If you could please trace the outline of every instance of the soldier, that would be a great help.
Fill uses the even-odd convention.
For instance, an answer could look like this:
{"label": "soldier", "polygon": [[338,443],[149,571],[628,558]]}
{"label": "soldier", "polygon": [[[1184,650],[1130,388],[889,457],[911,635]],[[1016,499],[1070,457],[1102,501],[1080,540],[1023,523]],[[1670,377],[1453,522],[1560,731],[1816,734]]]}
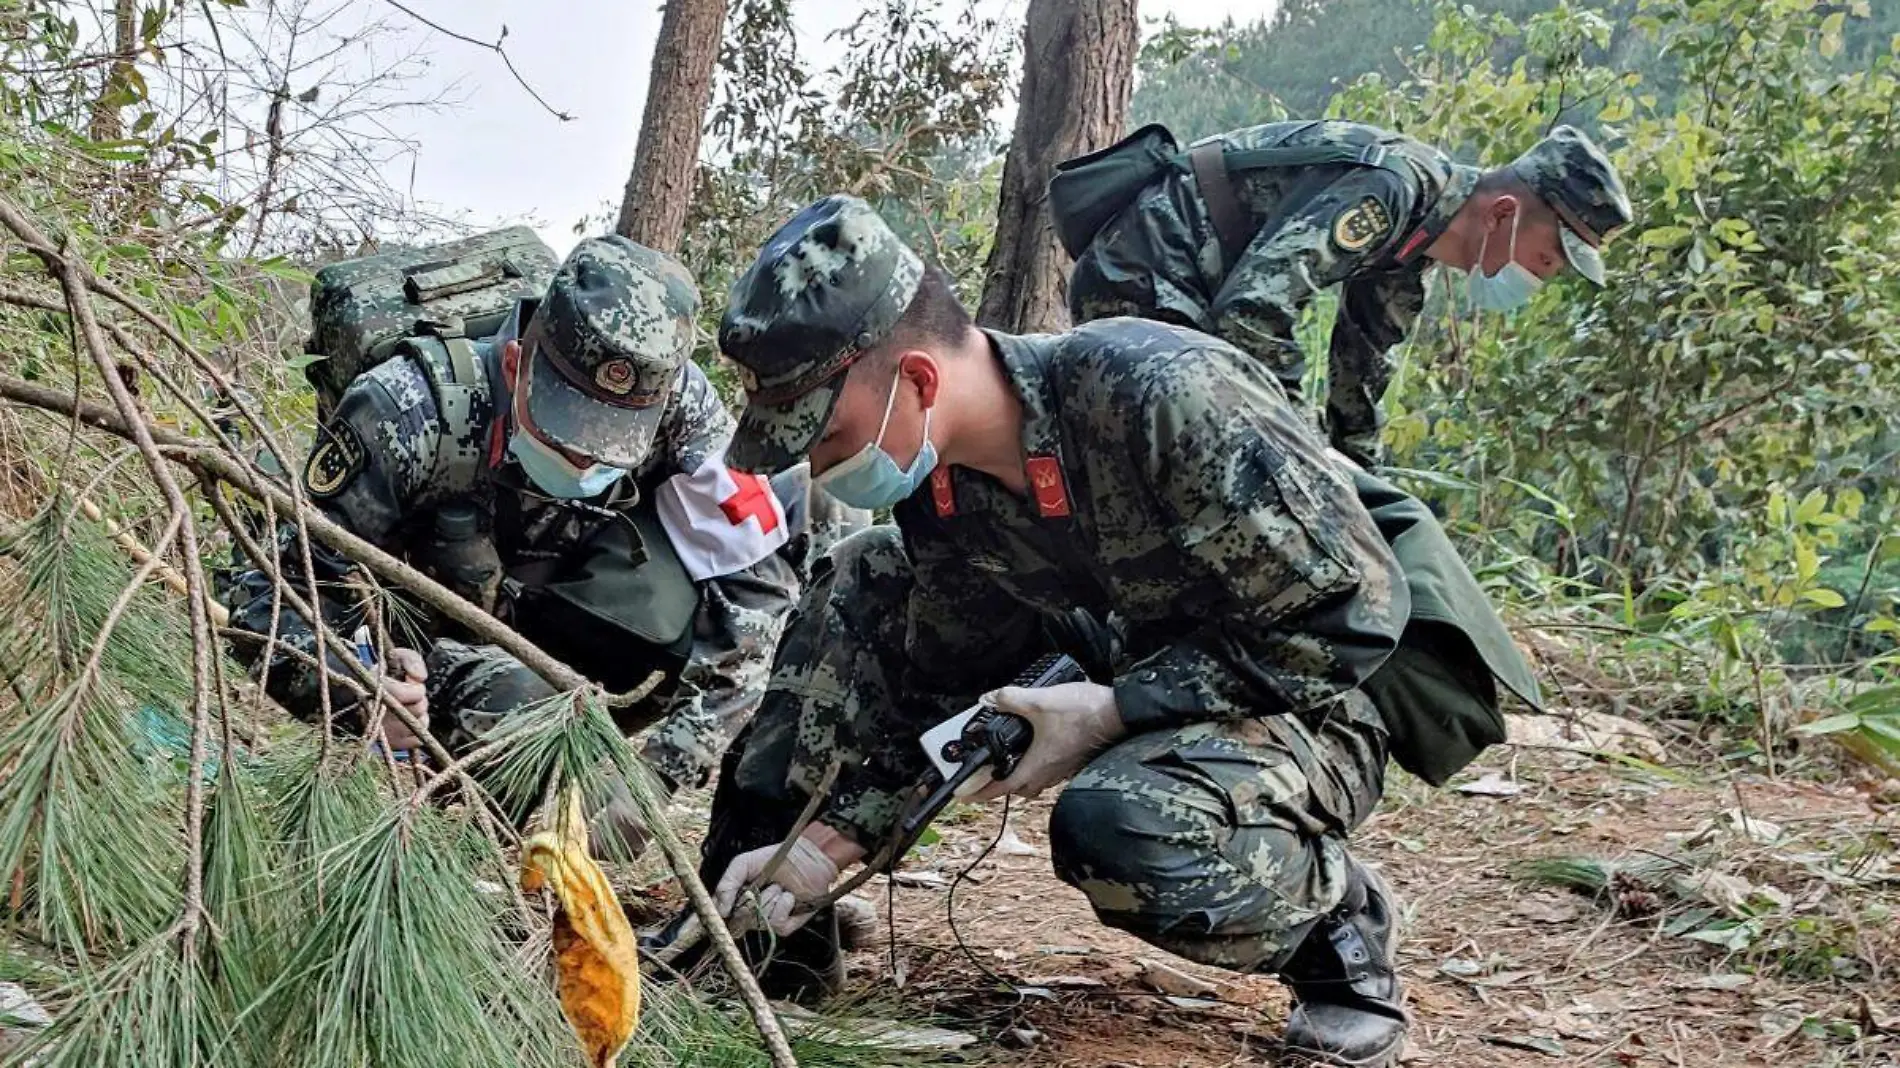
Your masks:
{"label": "soldier", "polygon": [[[1596,286],[1605,283],[1599,246],[1633,217],[1623,184],[1606,156],[1581,131],[1561,126],[1515,161],[1487,171],[1455,163],[1443,152],[1399,134],[1358,123],[1309,121],[1266,124],[1208,138],[1175,157],[1166,131],[1148,127],[1113,149],[1063,165],[1050,191],[1059,231],[1076,263],[1069,287],[1070,312],[1078,323],[1115,315],[1135,315],[1204,329],[1265,362],[1293,398],[1300,394],[1306,359],[1293,335],[1300,312],[1318,291],[1338,283],[1341,298],[1331,337],[1324,422],[1334,445],[1364,466],[1380,460],[1381,399],[1393,372],[1389,351],[1409,333],[1424,303],[1424,272],[1433,262],[1466,274],[1471,300],[1480,309],[1516,308],[1567,264]],[[1172,160],[1097,231],[1085,216],[1086,165],[1109,154],[1143,148]]]}
{"label": "soldier", "polygon": [[[313,502],[339,524],[414,564],[509,623],[548,652],[611,690],[631,689],[657,669],[669,679],[656,695],[667,715],[646,740],[642,754],[668,787],[703,784],[718,756],[755,707],[786,612],[796,599],[808,480],[801,469],[770,482],[724,466],[733,421],[703,373],[689,359],[699,294],[686,271],[670,258],[612,235],[578,244],[540,301],[521,301],[501,332],[458,362],[440,346],[416,346],[360,375],[344,392],[308,460],[302,479]],[[463,750],[504,715],[552,694],[545,682],[503,652],[441,627],[421,649],[394,649],[387,688],[453,750]],[[302,718],[319,715],[318,680],[309,662],[281,653],[269,669],[270,694]],[[233,627],[262,634],[272,627],[272,585],[262,570],[252,570],[235,580]],[[643,836],[624,794],[594,828],[619,833],[596,845],[624,856],[639,850]],[[339,725],[380,734],[398,751],[416,743],[393,715],[366,726],[342,688],[331,688]],[[285,610],[277,628],[288,648],[314,654],[316,640],[306,622]],[[317,577],[335,592],[351,562],[315,544]],[[362,616],[347,597],[331,595],[322,609],[346,635]],[[296,561],[292,532],[285,528],[278,539],[283,560]]]}
{"label": "soldier", "polygon": [[[701,870],[730,912],[835,761],[836,782],[757,901],[776,937],[765,979],[776,994],[822,991],[841,977],[832,915],[813,909],[846,867],[879,850],[929,767],[917,738],[1054,647],[1076,613],[1117,621],[1118,634],[1090,643],[1101,678],[1037,690],[999,689],[989,699],[1030,721],[1035,736],[1017,771],[978,796],[1032,795],[1070,779],[1051,815],[1052,858],[1058,876],[1087,893],[1100,920],[1194,961],[1285,978],[1299,1000],[1287,1043],[1326,1064],[1388,1064],[1401,1047],[1406,1023],[1394,961],[1393,904],[1377,874],[1354,858],[1347,839],[1381,797],[1389,731],[1362,686],[1398,644],[1412,601],[1394,556],[1349,479],[1264,365],[1216,338],[1151,320],[1109,319],[1058,336],[1020,337],[975,329],[941,271],[925,268],[863,201],[834,195],[785,224],[734,287],[719,343],[743,369],[748,396],[730,462],[753,471],[780,470],[809,455],[816,484],[852,506],[892,509],[896,523],[849,537],[804,592],[755,723],[725,757]],[[656,951],[686,928],[679,920],[648,943]]]}

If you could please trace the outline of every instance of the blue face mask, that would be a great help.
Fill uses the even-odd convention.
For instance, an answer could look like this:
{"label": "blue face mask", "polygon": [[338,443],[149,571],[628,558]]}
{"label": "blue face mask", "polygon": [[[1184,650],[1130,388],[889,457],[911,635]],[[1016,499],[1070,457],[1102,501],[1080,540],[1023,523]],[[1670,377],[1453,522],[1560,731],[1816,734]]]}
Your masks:
{"label": "blue face mask", "polygon": [[908,470],[900,469],[892,456],[880,447],[887,428],[901,376],[894,380],[877,438],[856,454],[829,469],[814,480],[817,486],[845,505],[872,510],[890,507],[909,497],[937,465],[937,454],[929,438],[931,410],[926,408],[924,413],[923,442],[917,456]]}
{"label": "blue face mask", "polygon": [[550,496],[563,499],[588,499],[605,492],[626,473],[619,468],[597,463],[578,469],[563,454],[518,427],[510,436],[509,451],[533,485]]}
{"label": "blue face mask", "polygon": [[1519,308],[1530,300],[1542,285],[1542,280],[1515,260],[1519,213],[1514,213],[1512,219],[1511,245],[1509,258],[1495,275],[1485,276],[1482,268],[1488,233],[1481,247],[1478,259],[1468,274],[1468,284],[1472,302],[1479,310],[1505,312]]}

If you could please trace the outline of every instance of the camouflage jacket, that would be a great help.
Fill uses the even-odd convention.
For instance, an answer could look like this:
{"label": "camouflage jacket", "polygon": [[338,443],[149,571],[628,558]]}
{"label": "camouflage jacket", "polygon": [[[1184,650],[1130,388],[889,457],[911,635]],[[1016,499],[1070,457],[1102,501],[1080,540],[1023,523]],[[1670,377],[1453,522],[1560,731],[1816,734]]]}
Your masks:
{"label": "camouflage jacket", "polygon": [[[899,796],[927,769],[917,736],[1017,674],[1044,646],[1042,619],[1079,607],[1119,622],[1124,645],[1113,683],[1121,716],[1132,733],[1196,722],[1304,711],[1362,683],[1397,645],[1410,600],[1392,554],[1345,476],[1267,370],[1239,351],[1206,335],[1146,320],[1122,318],[1096,322],[1058,336],[990,335],[998,358],[1023,403],[1022,444],[1032,497],[1026,499],[971,468],[944,467],[894,512],[914,574],[897,719],[870,746],[864,767],[842,779],[827,812],[833,826],[873,836],[896,815]],[[826,755],[808,752],[794,759],[822,772]]]}
{"label": "camouflage jacket", "polygon": [[1078,323],[1116,314],[1154,317],[1207,331],[1266,362],[1297,397],[1306,362],[1294,334],[1301,310],[1320,291],[1337,284],[1341,294],[1330,343],[1326,421],[1333,443],[1362,464],[1379,460],[1380,401],[1392,375],[1391,349],[1406,337],[1423,306],[1425,260],[1422,254],[1468,197],[1480,173],[1425,144],[1376,127],[1333,121],[1265,124],[1220,135],[1228,151],[1327,144],[1379,145],[1402,166],[1380,167],[1347,164],[1243,170],[1231,176],[1234,193],[1249,216],[1253,237],[1229,269],[1224,267],[1220,242],[1191,170],[1176,170],[1151,186],[1101,232],[1078,260],[1070,289],[1070,310]]}
{"label": "camouflage jacket", "polygon": [[[698,366],[686,364],[646,465],[591,502],[554,501],[532,490],[504,448],[507,431],[492,399],[503,396],[497,357],[488,344],[477,344],[488,384],[466,395],[475,400],[446,414],[438,404],[441,370],[399,355],[362,374],[346,389],[331,420],[322,428],[302,478],[315,504],[340,525],[434,576],[507,619],[507,591],[460,589],[432,560],[439,513],[451,506],[470,506],[482,516],[500,566],[511,572],[540,559],[553,567],[625,511],[647,506],[657,485],[724,453],[734,422]],[[701,581],[690,651],[672,698],[672,712],[691,702],[710,722],[726,705],[757,702],[785,616],[797,598],[799,569],[791,555],[807,547],[803,499],[786,509],[788,527],[797,535],[785,548],[740,570]],[[287,653],[271,664],[268,690],[295,715],[313,720],[321,711],[315,670]],[[241,570],[226,598],[233,608],[233,627],[263,635],[271,627],[272,585],[263,570]],[[361,618],[337,586],[352,566],[346,558],[313,543],[318,581],[331,586],[322,610],[345,635]],[[278,629],[283,642],[295,650],[314,654],[315,637],[306,623],[285,608]],[[292,576],[299,574],[293,529],[277,531],[277,552]],[[431,619],[407,634],[392,635],[401,643],[448,635]],[[333,687],[333,705],[346,725],[357,726],[346,702]],[[523,636],[547,647],[547,637],[530,632]],[[602,642],[639,640],[602,634]],[[255,645],[238,650],[255,657]]]}

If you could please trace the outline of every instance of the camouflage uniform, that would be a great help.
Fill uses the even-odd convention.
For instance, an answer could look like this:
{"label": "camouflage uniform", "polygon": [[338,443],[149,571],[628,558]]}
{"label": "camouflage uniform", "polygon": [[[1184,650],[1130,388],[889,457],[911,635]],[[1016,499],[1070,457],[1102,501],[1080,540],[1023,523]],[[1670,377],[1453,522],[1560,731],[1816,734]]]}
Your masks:
{"label": "camouflage uniform", "polygon": [[[339,524],[423,570],[524,631],[525,637],[612,690],[631,689],[655,669],[674,671],[676,683],[657,692],[668,713],[645,740],[644,757],[675,784],[700,784],[755,705],[767,674],[770,655],[799,586],[792,552],[804,552],[807,484],[802,468],[774,480],[793,538],[785,548],[736,571],[700,581],[683,663],[608,622],[582,636],[541,631],[521,612],[523,585],[570,576],[576,556],[614,528],[648,512],[660,484],[723,454],[733,423],[708,380],[679,350],[668,381],[648,382],[623,353],[656,333],[641,317],[683,311],[688,332],[696,296],[674,265],[659,284],[635,271],[608,287],[627,307],[579,309],[560,287],[581,288],[564,269],[537,313],[525,303],[492,342],[478,344],[474,382],[462,382],[428,350],[392,358],[360,376],[344,393],[303,474],[314,503]],[[503,715],[552,693],[546,683],[497,647],[469,644],[449,625],[428,620],[392,640],[425,649],[432,728],[452,750],[464,748]],[[515,337],[523,320],[530,412],[537,426],[598,456],[635,464],[606,494],[588,501],[560,501],[536,490],[505,450],[512,423],[500,367],[500,343]],[[594,353],[595,380],[611,395],[650,401],[637,409],[576,403],[542,376],[554,373],[536,343]],[[316,671],[285,655],[270,666],[269,692],[295,714],[312,719],[319,713]],[[264,634],[270,628],[271,582],[260,569],[241,574],[231,595],[234,627]],[[285,609],[279,635],[292,648],[314,654],[315,636],[304,621]],[[318,581],[338,584],[352,566],[346,558],[313,543]],[[361,617],[346,596],[325,596],[322,610],[346,635]],[[279,559],[299,575],[293,529],[279,532]],[[628,444],[627,429],[642,424],[652,428],[651,449]],[[344,726],[361,727],[339,688],[332,689]]]}
{"label": "camouflage uniform", "polygon": [[[1255,360],[1211,337],[1147,320],[1113,319],[1047,338],[989,334],[994,355],[1024,404],[1023,441],[1031,500],[970,469],[945,467],[893,511],[897,523],[846,539],[803,595],[734,778],[748,794],[790,800],[813,789],[834,758],[845,767],[819,818],[874,850],[928,769],[917,736],[1010,678],[1050,644],[1045,622],[1079,608],[1119,623],[1121,652],[1112,684],[1128,737],[1095,758],[1063,793],[1051,825],[1056,871],[1088,894],[1102,920],[1189,958],[1240,968],[1271,968],[1346,891],[1346,834],[1370,812],[1382,792],[1386,737],[1378,715],[1356,689],[1395,646],[1410,604],[1390,552],[1352,490],[1272,376]],[[831,253],[802,260],[836,265],[787,295],[772,274],[777,240],[736,289],[721,345],[750,371],[753,398],[734,443],[733,464],[767,471],[796,460],[811,444],[841,379],[797,381],[814,366],[842,367],[825,343],[865,346],[864,332],[820,331],[826,321],[864,322],[862,294],[910,273],[903,249],[862,202],[836,197],[812,209],[845,219],[813,230]],[[803,351],[783,340],[807,328]]]}
{"label": "camouflage uniform", "polygon": [[[1328,360],[1325,423],[1335,447],[1367,467],[1380,460],[1381,398],[1393,374],[1391,351],[1411,330],[1424,304],[1425,252],[1471,195],[1481,171],[1455,163],[1441,151],[1399,134],[1358,123],[1305,121],[1264,124],[1209,138],[1231,154],[1272,147],[1351,146],[1368,161],[1307,166],[1268,166],[1234,171],[1230,184],[1251,238],[1228,264],[1209,205],[1190,167],[1169,168],[1079,251],[1069,287],[1070,310],[1077,323],[1116,315],[1137,315],[1194,327],[1222,338],[1266,363],[1293,398],[1299,397],[1307,362],[1293,334],[1301,311],[1320,290],[1341,286]],[[1574,228],[1620,204],[1620,218],[1591,232],[1595,242],[1629,219],[1627,198],[1600,151],[1565,126],[1518,162],[1520,173],[1543,193],[1545,180],[1569,185],[1602,210],[1567,214]],[[1601,284],[1600,259],[1593,272],[1579,262],[1579,270]],[[1566,249],[1583,244],[1566,228]],[[1585,169],[1591,182],[1576,183],[1576,169]]]}

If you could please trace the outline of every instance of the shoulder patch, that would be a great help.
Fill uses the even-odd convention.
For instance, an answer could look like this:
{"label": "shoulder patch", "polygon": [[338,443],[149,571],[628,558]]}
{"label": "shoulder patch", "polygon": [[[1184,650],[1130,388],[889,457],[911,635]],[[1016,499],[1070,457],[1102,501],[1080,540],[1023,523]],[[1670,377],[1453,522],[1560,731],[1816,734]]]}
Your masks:
{"label": "shoulder patch", "polygon": [[1343,251],[1354,252],[1363,250],[1385,235],[1390,230],[1392,223],[1391,215],[1383,203],[1375,197],[1367,196],[1338,216],[1332,230],[1332,241]]}
{"label": "shoulder patch", "polygon": [[306,487],[313,497],[321,499],[330,497],[341,491],[365,466],[367,451],[355,430],[346,420],[336,420],[334,425],[319,427],[318,442],[307,461],[304,477]]}

